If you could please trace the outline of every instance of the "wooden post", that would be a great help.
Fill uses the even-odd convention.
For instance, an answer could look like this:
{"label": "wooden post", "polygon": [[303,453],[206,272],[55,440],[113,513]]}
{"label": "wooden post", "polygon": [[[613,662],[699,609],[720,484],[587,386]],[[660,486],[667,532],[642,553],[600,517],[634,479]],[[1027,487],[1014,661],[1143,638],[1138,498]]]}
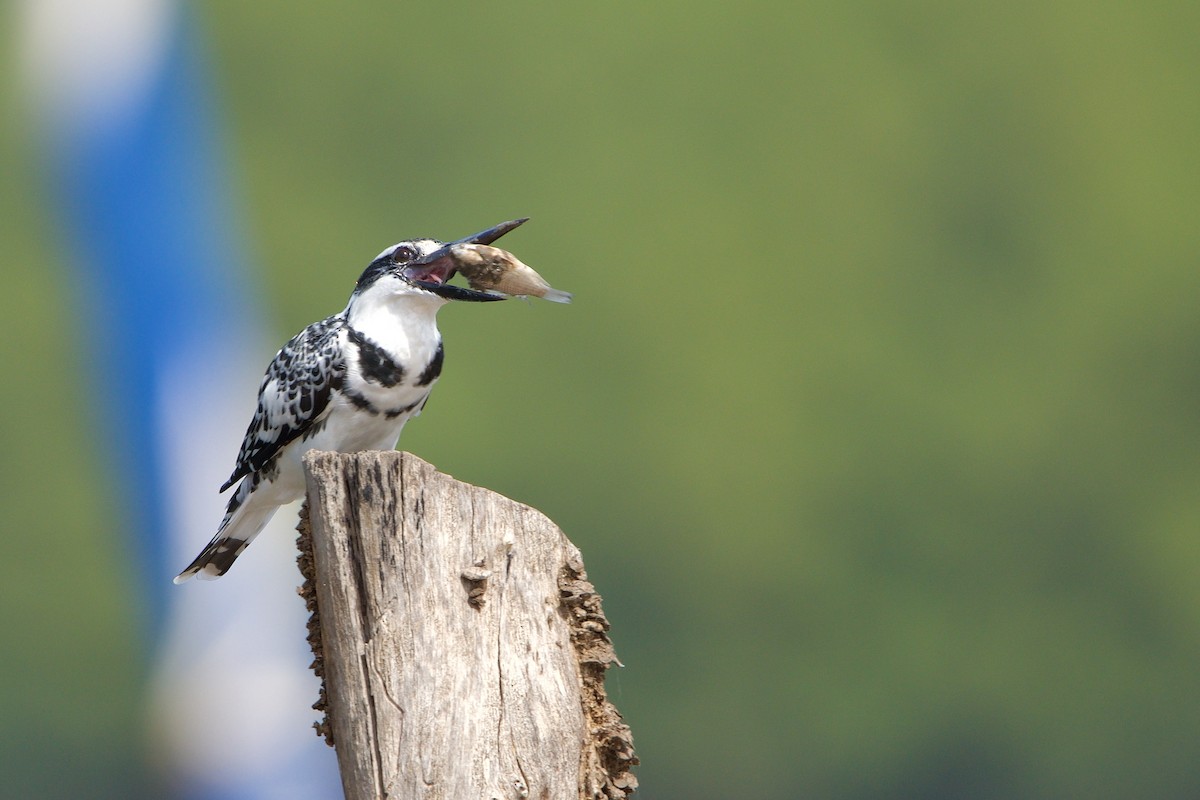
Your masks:
{"label": "wooden post", "polygon": [[461,800],[624,798],[636,788],[631,734],[602,688],[604,672],[616,659],[606,633],[608,625],[577,550],[551,521],[534,509],[445,475],[408,452],[367,452],[354,454],[310,453],[305,459],[315,584],[315,620],[311,625],[318,674],[324,673],[328,735],[336,749],[347,800],[429,798]]}

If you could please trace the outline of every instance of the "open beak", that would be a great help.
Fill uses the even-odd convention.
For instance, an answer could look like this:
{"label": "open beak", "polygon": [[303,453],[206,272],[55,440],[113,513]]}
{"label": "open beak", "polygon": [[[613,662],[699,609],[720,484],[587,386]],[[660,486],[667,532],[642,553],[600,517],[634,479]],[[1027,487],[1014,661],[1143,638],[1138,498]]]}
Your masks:
{"label": "open beak", "polygon": [[457,259],[453,251],[455,245],[470,244],[489,244],[526,222],[529,218],[521,218],[502,223],[467,237],[444,244],[436,250],[406,265],[403,271],[409,280],[424,289],[447,299],[481,302],[505,299],[503,295],[492,294],[449,284],[458,267]]}

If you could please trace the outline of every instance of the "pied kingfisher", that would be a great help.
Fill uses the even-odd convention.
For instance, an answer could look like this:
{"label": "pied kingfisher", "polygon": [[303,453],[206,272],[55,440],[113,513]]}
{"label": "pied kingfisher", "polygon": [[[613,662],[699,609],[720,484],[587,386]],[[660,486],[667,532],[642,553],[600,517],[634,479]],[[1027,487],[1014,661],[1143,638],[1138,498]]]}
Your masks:
{"label": "pied kingfisher", "polygon": [[489,244],[526,221],[518,218],[449,244],[426,238],[402,241],[384,250],[365,268],[343,311],[306,327],[281,348],[269,365],[259,390],[258,406],[244,438],[235,467],[222,492],[240,481],[214,538],[174,580],[179,584],[197,575],[204,580],[222,576],[281,506],[302,497],[305,489],[301,457],[309,450],[352,452],[394,448],[406,420],[420,413],[443,366],[443,344],[436,322],[437,311],[450,300],[493,301],[504,297],[448,284],[456,269],[455,244]]}

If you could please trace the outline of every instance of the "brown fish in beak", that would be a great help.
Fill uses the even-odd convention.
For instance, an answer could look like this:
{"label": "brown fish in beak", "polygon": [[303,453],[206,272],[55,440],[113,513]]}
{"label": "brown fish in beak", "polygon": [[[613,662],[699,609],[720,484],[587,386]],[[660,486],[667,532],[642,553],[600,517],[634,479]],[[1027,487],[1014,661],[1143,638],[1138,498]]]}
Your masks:
{"label": "brown fish in beak", "polygon": [[505,250],[487,244],[457,243],[448,247],[456,269],[466,278],[472,289],[501,293],[516,296],[534,296],[558,303],[569,303],[573,297],[570,293],[555,289],[533,269]]}

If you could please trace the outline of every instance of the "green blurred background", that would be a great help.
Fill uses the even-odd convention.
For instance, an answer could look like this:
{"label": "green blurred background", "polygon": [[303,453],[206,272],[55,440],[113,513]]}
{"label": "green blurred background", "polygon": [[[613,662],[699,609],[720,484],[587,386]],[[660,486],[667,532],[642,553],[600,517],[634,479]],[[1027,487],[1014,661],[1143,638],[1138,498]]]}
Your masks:
{"label": "green blurred background", "polygon": [[[577,302],[448,307],[441,315],[449,362],[433,402],[400,443],[447,472],[540,507],[579,545],[605,602],[624,669],[610,674],[609,691],[635,732],[643,796],[655,798],[1197,797],[1200,793],[1200,405],[1200,168],[1200,7],[1194,3],[716,3],[219,3],[197,8],[219,92],[242,219],[277,340],[342,307],[358,271],[382,247],[413,234],[452,238],[517,215],[534,219],[505,243]],[[0,584],[7,639],[0,651],[0,796],[130,797],[141,791],[143,648],[118,509],[86,392],[73,380],[88,332],[73,327],[66,272],[27,130],[0,128],[3,353]],[[19,120],[15,82],[6,80],[5,104]]]}

